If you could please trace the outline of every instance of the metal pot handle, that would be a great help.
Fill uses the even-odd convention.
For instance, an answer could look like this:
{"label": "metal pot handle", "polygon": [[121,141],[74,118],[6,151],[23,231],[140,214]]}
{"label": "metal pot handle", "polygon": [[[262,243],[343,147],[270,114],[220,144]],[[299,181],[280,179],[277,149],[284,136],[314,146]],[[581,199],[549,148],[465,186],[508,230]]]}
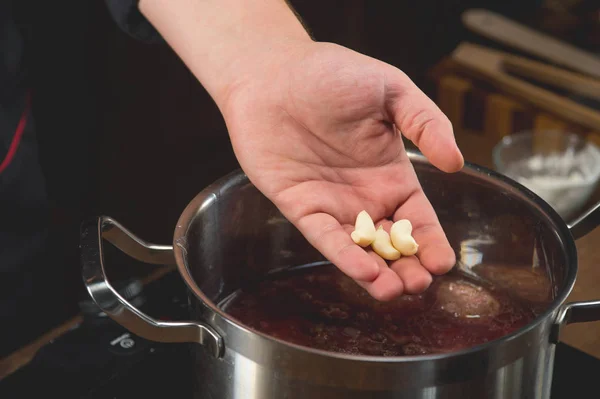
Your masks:
{"label": "metal pot handle", "polygon": [[568,226],[574,238],[578,239],[586,235],[600,225],[600,201],[590,209],[569,224]]}
{"label": "metal pot handle", "polygon": [[[559,343],[560,333],[563,327],[569,324],[596,321],[600,321],[600,300],[595,301],[583,301],[573,302],[565,304],[561,307],[553,325],[550,338],[552,343]],[[572,235],[576,240],[586,235],[600,225],[600,203],[597,203],[589,210],[568,225]]]}
{"label": "metal pot handle", "polygon": [[583,301],[567,303],[560,309],[552,328],[550,339],[552,343],[557,344],[560,338],[560,334],[563,327],[569,324],[596,321],[600,321],[600,300],[595,301]]}
{"label": "metal pot handle", "polygon": [[180,343],[188,342],[202,344],[213,355],[218,358],[222,355],[224,346],[222,337],[210,326],[196,322],[189,321],[181,322],[168,322],[156,320],[138,310],[122,297],[111,285],[107,279],[104,266],[103,245],[103,239],[107,240],[125,253],[134,258],[145,263],[166,265],[174,264],[173,246],[166,246],[150,244],[136,237],[116,221],[109,217],[102,216],[82,223],[80,242],[80,253],[82,265],[82,276],[87,290],[94,301],[107,315],[134,334],[146,339],[159,342]]}

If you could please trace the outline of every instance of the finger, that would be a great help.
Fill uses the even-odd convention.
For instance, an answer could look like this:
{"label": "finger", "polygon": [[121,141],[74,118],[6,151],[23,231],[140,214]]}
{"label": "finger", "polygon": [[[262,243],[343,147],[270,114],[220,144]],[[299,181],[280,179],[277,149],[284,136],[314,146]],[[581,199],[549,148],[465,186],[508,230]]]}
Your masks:
{"label": "finger", "polygon": [[372,251],[367,251],[370,256],[375,260],[379,268],[379,273],[376,279],[371,282],[356,282],[362,287],[375,299],[381,301],[388,301],[401,295],[404,291],[404,284],[398,274],[391,270],[385,261],[378,255]]}
{"label": "finger", "polygon": [[422,264],[430,273],[437,274],[443,274],[449,271],[454,265],[456,261],[456,257],[454,251],[450,245],[447,238],[429,201],[422,190],[418,189],[398,209],[394,215],[394,221],[402,219],[408,219],[414,228],[412,234],[419,247],[416,255]]}
{"label": "finger", "polygon": [[380,268],[375,259],[369,255],[365,250],[353,242],[350,236],[337,220],[330,215],[323,213],[316,213],[302,217],[297,224],[300,231],[313,246],[331,262],[352,279],[362,282],[373,282],[378,276],[380,272]]}
{"label": "finger", "polygon": [[[431,272],[422,265],[417,257],[413,256],[403,257],[389,264],[389,269],[395,273],[401,281],[404,288],[404,293],[411,294],[417,294],[426,290],[430,285],[432,281]],[[389,233],[393,222],[388,220],[382,220],[377,223],[377,226],[382,225],[385,230]]]}
{"label": "finger", "polygon": [[403,73],[397,71],[388,81],[388,108],[395,124],[405,137],[412,141],[433,165],[445,172],[456,172],[464,166],[464,159],[456,143],[451,122],[432,100],[428,97]]}
{"label": "finger", "polygon": [[425,291],[431,284],[433,279],[431,274],[420,262],[415,256],[410,256],[408,257],[403,257],[390,265],[390,268],[402,281],[404,288],[404,292],[407,294],[419,294]]}

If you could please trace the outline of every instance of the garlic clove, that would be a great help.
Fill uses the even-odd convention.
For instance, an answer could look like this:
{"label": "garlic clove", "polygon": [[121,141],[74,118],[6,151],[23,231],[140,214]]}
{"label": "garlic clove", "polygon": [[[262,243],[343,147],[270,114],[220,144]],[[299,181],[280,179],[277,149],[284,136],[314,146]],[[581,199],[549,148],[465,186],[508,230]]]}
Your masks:
{"label": "garlic clove", "polygon": [[375,239],[371,245],[374,252],[384,259],[393,261],[398,259],[401,257],[401,253],[397,249],[393,247],[389,234],[384,230],[382,226],[380,226],[376,231]]}
{"label": "garlic clove", "polygon": [[412,236],[412,223],[408,220],[404,219],[398,221],[393,224],[390,230],[390,236],[393,247],[397,249],[403,256],[409,256],[413,255],[417,253],[419,247],[415,240]]}
{"label": "garlic clove", "polygon": [[355,230],[351,233],[351,237],[353,241],[357,244],[362,247],[367,247],[372,244],[375,239],[376,231],[374,223],[372,219],[368,213],[364,210],[357,215],[355,226]]}

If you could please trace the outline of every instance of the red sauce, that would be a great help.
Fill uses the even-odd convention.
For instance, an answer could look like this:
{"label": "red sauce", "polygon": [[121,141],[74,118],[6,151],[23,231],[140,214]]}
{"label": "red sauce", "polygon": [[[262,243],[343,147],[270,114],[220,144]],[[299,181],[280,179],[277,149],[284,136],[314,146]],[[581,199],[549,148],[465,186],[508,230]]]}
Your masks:
{"label": "red sauce", "polygon": [[271,336],[296,344],[324,350],[360,355],[392,356],[413,355],[448,352],[481,344],[501,337],[522,327],[532,320],[543,307],[540,303],[536,306],[511,297],[507,293],[477,284],[465,276],[455,273],[435,277],[431,287],[422,295],[405,295],[389,302],[379,302],[332,265],[302,269],[273,276],[236,293],[224,302],[223,309],[246,326]]}

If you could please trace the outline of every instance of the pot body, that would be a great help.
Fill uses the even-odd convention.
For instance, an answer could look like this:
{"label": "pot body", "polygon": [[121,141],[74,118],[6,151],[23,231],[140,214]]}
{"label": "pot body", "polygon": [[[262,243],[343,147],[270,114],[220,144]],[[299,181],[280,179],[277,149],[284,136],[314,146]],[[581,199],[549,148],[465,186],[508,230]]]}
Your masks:
{"label": "pot body", "polygon": [[216,359],[199,346],[194,348],[196,380],[195,399],[302,399],[306,398],[325,399],[400,399],[469,398],[511,399],[520,398],[542,399],[550,397],[555,346],[549,340],[552,321],[549,317],[520,339],[522,343],[500,344],[477,355],[450,362],[443,358],[422,360],[418,362],[399,362],[392,364],[365,364],[360,361],[345,360],[333,361],[325,356],[316,356],[300,360],[284,349],[279,353],[266,349],[266,356],[255,353],[263,350],[258,342],[249,356],[226,348],[223,358]]}
{"label": "pot body", "polygon": [[[376,399],[433,398],[549,398],[555,347],[560,326],[570,322],[600,320],[600,301],[563,305],[574,284],[577,270],[576,247],[570,229],[547,204],[528,190],[512,181],[483,168],[468,164],[460,173],[446,174],[431,166],[421,154],[411,154],[411,162],[457,256],[457,267],[463,272],[501,285],[521,295],[519,271],[535,269],[542,278],[530,288],[546,286],[547,299],[534,295],[527,300],[547,300],[546,310],[528,325],[504,337],[466,350],[434,355],[391,357],[357,356],[322,351],[290,344],[246,327],[223,311],[219,303],[249,283],[260,280],[267,274],[299,266],[326,261],[280,213],[276,207],[255,188],[243,173],[236,172],[207,187],[186,207],[177,224],[172,247],[146,243],[109,218],[101,218],[84,226],[81,236],[83,275],[88,291],[97,304],[111,317],[136,335],[162,342],[195,342],[194,350],[197,381],[196,397],[203,399],[282,399],[319,398],[336,399],[372,398]],[[102,254],[103,238],[137,259],[150,263],[175,263],[189,290],[191,320],[186,322],[162,322],[143,314],[117,294],[106,279]],[[591,230],[590,220],[599,220],[597,208],[579,224],[581,233]],[[517,271],[513,278],[505,279],[507,272],[497,270]],[[511,269],[494,269],[498,265],[511,265]]]}
{"label": "pot body", "polygon": [[[571,289],[576,269],[576,253],[573,239],[564,223],[552,210],[531,193],[522,190],[511,182],[474,167],[468,167],[462,172],[450,175],[442,173],[420,157],[413,156],[413,165],[457,255],[459,269],[477,277],[493,275],[481,265],[509,264],[520,270],[537,268],[546,279],[539,284],[548,286],[548,309],[527,327],[512,335],[466,351],[434,356],[379,358],[337,355],[294,346],[246,328],[224,313],[217,304],[246,284],[274,271],[325,260],[256,188],[240,173],[232,174],[208,189],[183,212],[175,232],[174,249],[179,270],[190,288],[194,319],[210,324],[223,337],[225,348],[222,358],[207,357],[203,348],[197,348],[198,398],[243,399],[324,398],[549,398],[554,350],[550,337],[557,311]],[[519,290],[518,274],[507,287]]]}

